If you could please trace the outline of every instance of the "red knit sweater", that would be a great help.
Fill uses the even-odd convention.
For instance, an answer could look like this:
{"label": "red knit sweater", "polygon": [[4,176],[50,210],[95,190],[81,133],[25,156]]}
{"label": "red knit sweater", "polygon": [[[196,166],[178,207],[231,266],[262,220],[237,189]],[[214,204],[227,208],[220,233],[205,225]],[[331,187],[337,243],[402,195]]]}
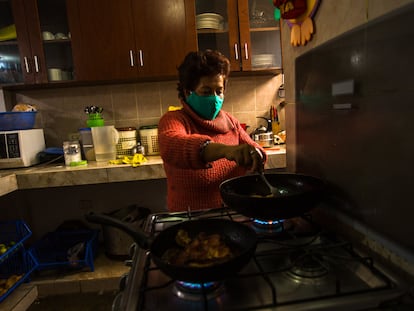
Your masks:
{"label": "red knit sweater", "polygon": [[202,161],[200,152],[202,144],[207,141],[232,145],[247,143],[262,150],[262,154],[266,157],[264,150],[259,147],[242,128],[238,120],[225,111],[221,110],[216,119],[211,121],[200,118],[187,104],[183,103],[183,110],[171,111],[163,115],[159,122],[158,129],[160,153],[164,163],[164,167],[167,177],[167,203],[169,211],[180,211],[205,209],[222,207],[222,202],[219,187],[220,183],[227,179],[243,175],[247,172],[245,168],[237,166],[235,162],[224,159],[220,159],[211,163],[206,163]]}

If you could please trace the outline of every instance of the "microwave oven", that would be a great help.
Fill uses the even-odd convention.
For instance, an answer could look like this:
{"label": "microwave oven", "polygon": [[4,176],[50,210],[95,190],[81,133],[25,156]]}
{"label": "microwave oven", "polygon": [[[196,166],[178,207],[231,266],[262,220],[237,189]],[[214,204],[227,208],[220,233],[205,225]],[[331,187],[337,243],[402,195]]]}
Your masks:
{"label": "microwave oven", "polygon": [[25,130],[0,131],[0,169],[26,167],[40,163],[38,154],[45,149],[45,142],[43,129],[28,129]]}

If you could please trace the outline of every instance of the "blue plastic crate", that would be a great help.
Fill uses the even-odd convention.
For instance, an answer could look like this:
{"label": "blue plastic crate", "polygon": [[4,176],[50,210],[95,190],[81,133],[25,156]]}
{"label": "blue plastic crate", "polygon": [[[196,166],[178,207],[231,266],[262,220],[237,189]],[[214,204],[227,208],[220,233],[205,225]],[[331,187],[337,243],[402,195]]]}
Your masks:
{"label": "blue plastic crate", "polygon": [[0,243],[6,248],[0,247],[4,251],[0,251],[0,264],[7,260],[18,250],[23,247],[23,243],[33,234],[25,222],[21,220],[13,220],[15,221],[0,222]]}
{"label": "blue plastic crate", "polygon": [[51,232],[47,234],[33,245],[29,250],[35,259],[36,261],[37,270],[56,269],[81,269],[85,267],[89,267],[90,271],[94,271],[94,260],[96,256],[98,248],[98,240],[99,230],[73,230],[69,231],[59,231]]}
{"label": "blue plastic crate", "polygon": [[[28,252],[22,247],[14,252],[14,253],[8,256],[7,260],[3,261],[0,265],[0,282],[2,286],[0,286],[0,303],[15,290],[19,285],[28,280],[31,273],[36,269],[36,265],[35,260],[32,255]],[[3,285],[5,283],[10,280],[11,284],[6,289]]]}

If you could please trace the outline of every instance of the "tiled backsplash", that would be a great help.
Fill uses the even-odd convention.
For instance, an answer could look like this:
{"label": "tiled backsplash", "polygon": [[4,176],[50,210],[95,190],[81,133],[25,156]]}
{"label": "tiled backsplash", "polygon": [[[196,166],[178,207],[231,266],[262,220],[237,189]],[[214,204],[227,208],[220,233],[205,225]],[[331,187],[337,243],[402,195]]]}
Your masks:
{"label": "tiled backsplash", "polygon": [[[36,126],[44,129],[47,146],[60,146],[62,142],[67,139],[70,133],[77,133],[79,128],[86,127],[86,121],[87,117],[84,111],[84,107],[94,105],[104,107],[103,116],[107,125],[115,125],[115,127],[124,127],[128,126],[137,127],[148,125],[157,124],[161,116],[167,111],[169,106],[180,105],[177,95],[177,81],[121,84],[81,87],[34,90],[22,91],[16,95],[16,101],[34,104],[39,111]],[[277,91],[282,82],[281,75],[258,75],[242,77],[231,77],[225,94],[223,109],[231,113],[243,123],[250,125],[250,132],[263,122],[255,116],[268,116],[269,106],[279,104],[283,99],[278,98]],[[282,128],[284,128],[284,112],[280,114]]]}

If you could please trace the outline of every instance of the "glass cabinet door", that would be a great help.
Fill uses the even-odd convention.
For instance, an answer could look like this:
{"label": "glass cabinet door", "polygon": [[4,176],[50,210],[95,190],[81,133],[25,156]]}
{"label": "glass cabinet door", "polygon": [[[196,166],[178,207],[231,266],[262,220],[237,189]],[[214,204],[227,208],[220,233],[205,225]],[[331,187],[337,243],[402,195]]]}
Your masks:
{"label": "glass cabinet door", "polygon": [[74,76],[73,73],[74,71],[72,58],[71,35],[68,24],[66,4],[66,0],[37,0],[37,3],[41,33],[41,39],[43,43],[44,58],[49,82],[55,82],[73,80]]}
{"label": "glass cabinet door", "polygon": [[17,37],[11,8],[11,4],[9,0],[0,0],[0,85],[22,83],[23,81],[23,77],[18,44],[16,39]]}
{"label": "glass cabinet door", "polygon": [[196,22],[198,45],[198,50],[213,49],[218,50],[224,54],[230,59],[232,71],[246,71],[257,70],[280,69],[282,64],[281,57],[280,28],[279,20],[275,20],[275,9],[272,0],[196,0]]}
{"label": "glass cabinet door", "polygon": [[67,19],[66,0],[0,0],[0,85],[21,83],[32,84],[52,82],[61,82],[73,79],[73,68],[71,42]]}
{"label": "glass cabinet door", "polygon": [[249,35],[251,44],[250,49],[251,61],[251,67],[253,70],[262,69],[269,69],[273,68],[278,69],[282,68],[281,49],[280,26],[280,20],[276,18],[276,9],[273,4],[272,0],[249,0]]}
{"label": "glass cabinet door", "polygon": [[[232,70],[240,70],[239,58],[239,54],[238,50],[236,51],[237,59],[234,58],[234,53],[231,49],[230,42],[230,33],[235,31],[238,33],[237,11],[229,12],[228,0],[196,0],[196,22],[198,45],[198,50],[202,51],[208,49],[218,50],[219,51],[229,58],[232,63]],[[234,20],[235,21],[236,29],[232,28]],[[236,40],[235,44],[238,44],[238,35],[236,35]],[[230,1],[236,3],[235,0]]]}

